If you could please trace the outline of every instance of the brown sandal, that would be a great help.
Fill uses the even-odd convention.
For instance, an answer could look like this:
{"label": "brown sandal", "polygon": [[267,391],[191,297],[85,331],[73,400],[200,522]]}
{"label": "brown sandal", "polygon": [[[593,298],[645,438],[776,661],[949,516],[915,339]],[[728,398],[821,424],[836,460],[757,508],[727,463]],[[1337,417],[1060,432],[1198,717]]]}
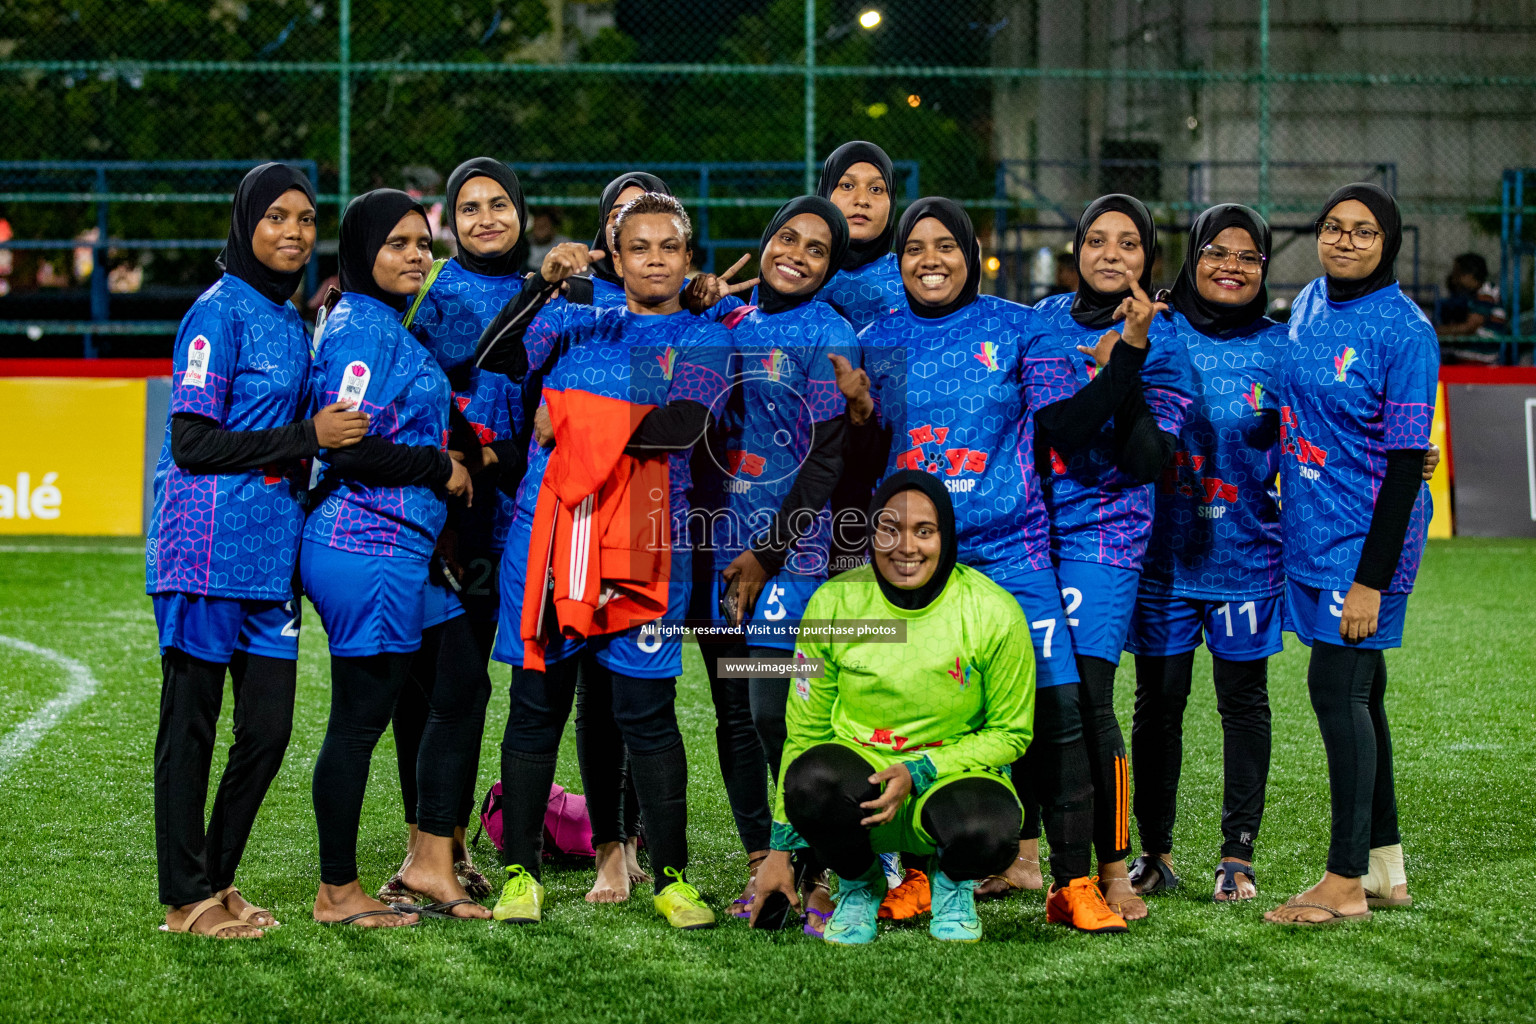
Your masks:
{"label": "brown sandal", "polygon": [[165,932],[197,934],[209,938],[222,938],[221,933],[229,929],[245,927],[258,928],[257,934],[253,936],[230,936],[231,939],[241,939],[260,938],[264,934],[258,927],[243,920],[229,920],[214,926],[205,933],[192,933],[196,921],[208,911],[216,907],[223,909],[223,901],[217,897],[211,897],[200,902],[191,909],[180,926],[172,926],[167,922],[160,925],[158,930]]}
{"label": "brown sandal", "polygon": [[[271,924],[256,924],[252,923],[252,927],[265,929],[282,927],[269,909],[256,906],[245,900],[246,906],[236,915],[241,922],[250,923],[250,918],[258,914],[266,914],[271,920]],[[241,895],[240,891],[236,886],[232,886],[214,894],[214,898],[220,900],[225,906],[225,910],[230,910],[227,904],[229,897],[233,895]]]}

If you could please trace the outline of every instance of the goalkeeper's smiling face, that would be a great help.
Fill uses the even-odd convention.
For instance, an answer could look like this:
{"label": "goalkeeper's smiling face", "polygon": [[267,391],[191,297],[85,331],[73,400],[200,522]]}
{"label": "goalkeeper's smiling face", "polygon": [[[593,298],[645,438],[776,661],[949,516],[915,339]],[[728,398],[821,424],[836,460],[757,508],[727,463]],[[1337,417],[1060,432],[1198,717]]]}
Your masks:
{"label": "goalkeeper's smiling face", "polygon": [[935,575],[942,553],[943,542],[937,511],[931,499],[919,490],[909,489],[895,493],[878,514],[873,547],[873,559],[876,569],[888,582],[901,589],[915,589],[923,586]]}

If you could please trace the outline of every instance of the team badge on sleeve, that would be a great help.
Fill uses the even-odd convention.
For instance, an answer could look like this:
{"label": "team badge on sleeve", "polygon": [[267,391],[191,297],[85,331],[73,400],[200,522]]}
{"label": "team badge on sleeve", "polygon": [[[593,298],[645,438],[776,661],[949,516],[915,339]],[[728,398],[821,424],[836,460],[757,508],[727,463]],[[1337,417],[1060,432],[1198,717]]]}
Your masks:
{"label": "team badge on sleeve", "polygon": [[189,343],[187,369],[182,378],[182,386],[205,388],[207,368],[212,352],[212,344],[204,335],[199,334]]}
{"label": "team badge on sleeve", "polygon": [[338,394],[338,401],[347,403],[354,409],[361,408],[371,377],[371,372],[367,364],[360,361],[353,361],[347,367]]}

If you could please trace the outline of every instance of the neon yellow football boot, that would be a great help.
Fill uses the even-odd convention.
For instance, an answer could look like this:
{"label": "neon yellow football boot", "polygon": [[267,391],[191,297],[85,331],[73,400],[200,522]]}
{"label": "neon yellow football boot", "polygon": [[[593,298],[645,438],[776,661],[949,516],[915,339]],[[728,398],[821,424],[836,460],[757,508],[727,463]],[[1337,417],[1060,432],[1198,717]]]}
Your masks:
{"label": "neon yellow football boot", "polygon": [[542,918],[542,906],[545,896],[545,887],[520,865],[513,865],[506,868],[508,879],[493,910],[493,918],[499,922],[521,924],[540,923]]}
{"label": "neon yellow football boot", "polygon": [[684,880],[681,873],[674,868],[664,868],[664,876],[675,879],[654,896],[653,902],[656,910],[672,927],[682,930],[692,930],[713,928],[717,922],[714,913],[703,901],[699,891]]}

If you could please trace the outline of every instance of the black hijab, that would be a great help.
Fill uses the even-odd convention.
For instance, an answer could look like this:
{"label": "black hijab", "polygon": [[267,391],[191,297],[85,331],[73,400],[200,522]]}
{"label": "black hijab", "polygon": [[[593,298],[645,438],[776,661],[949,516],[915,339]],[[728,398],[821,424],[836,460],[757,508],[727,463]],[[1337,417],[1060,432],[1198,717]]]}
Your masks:
{"label": "black hijab", "polygon": [[[1140,237],[1144,254],[1144,265],[1138,281],[1141,287],[1150,297],[1152,290],[1152,269],[1156,248],[1156,230],[1150,213],[1141,201],[1125,194],[1110,194],[1096,199],[1086,208],[1077,225],[1073,251],[1079,261],[1087,232],[1099,217],[1108,212],[1121,212],[1131,219]],[[1121,302],[1131,294],[1129,288],[1110,294],[1099,292],[1088,283],[1086,275],[1082,275],[1079,262],[1080,283],[1071,306],[1071,315],[1079,325],[1092,328],[1107,328],[1116,321],[1115,312]]]}
{"label": "black hijab", "polygon": [[812,300],[840,265],[849,242],[847,221],[840,210],[827,199],[817,196],[807,196],[791,200],[776,212],[763,233],[760,243],[760,254],[765,251],[772,238],[788,221],[802,214],[811,214],[823,220],[831,231],[831,245],[826,274],[815,290],[798,296],[790,296],[777,292],[769,285],[764,268],[760,268],[760,281],[757,287],[758,306],[765,313],[774,314],[790,309]]}
{"label": "black hijab", "polygon": [[1400,212],[1394,198],[1379,186],[1369,183],[1354,183],[1337,189],[1328,199],[1313,227],[1318,231],[1334,207],[1345,201],[1356,200],[1365,205],[1380,224],[1383,233],[1381,258],[1376,267],[1367,277],[1359,280],[1344,280],[1328,275],[1326,279],[1329,300],[1338,303],[1353,301],[1395,283],[1395,261],[1401,246],[1402,236]]}
{"label": "black hijab", "polygon": [[254,230],[268,209],[281,195],[290,190],[299,190],[306,195],[312,208],[316,205],[316,193],[307,176],[296,168],[281,163],[269,162],[255,167],[246,174],[237,189],[232,207],[231,224],[226,244],[215,261],[221,270],[245,282],[274,304],[286,304],[296,290],[304,272],[302,268],[290,273],[276,271],[261,263],[254,253],[252,243]]}
{"label": "black hijab", "polygon": [[373,271],[377,255],[395,226],[408,213],[416,211],[427,225],[425,208],[405,192],[393,189],[377,189],[356,197],[348,204],[342,219],[338,252],[341,291],[368,295],[402,312],[408,307],[411,296],[397,294],[381,288],[374,279]]}
{"label": "black hijab", "polygon": [[925,471],[902,470],[888,476],[876,491],[870,507],[869,520],[869,541],[873,551],[880,512],[895,495],[908,490],[919,490],[932,501],[936,511],[941,537],[941,551],[938,565],[928,582],[915,589],[900,588],[883,577],[876,565],[874,575],[883,595],[890,604],[905,610],[917,610],[927,607],[942,593],[954,569],[957,558],[957,536],[952,499],[942,481]]}
{"label": "black hijab", "polygon": [[1222,304],[1205,299],[1198,290],[1196,271],[1202,249],[1209,244],[1225,229],[1235,227],[1248,231],[1253,238],[1258,251],[1267,258],[1271,252],[1271,233],[1266,221],[1255,211],[1240,204],[1221,204],[1205,210],[1192,225],[1188,240],[1184,264],[1171,292],[1170,305],[1187,318],[1195,329],[1206,335],[1224,337],[1244,329],[1266,315],[1268,259],[1261,268],[1260,288],[1253,299],[1241,305]]}
{"label": "black hijab", "polygon": [[622,286],[621,280],[616,273],[612,259],[612,242],[608,237],[607,218],[615,206],[621,193],[631,187],[638,187],[646,191],[672,195],[670,188],[661,178],[645,172],[629,171],[615,178],[604,188],[598,207],[599,227],[591,248],[605,252],[605,257],[591,265],[591,274],[615,286]]}
{"label": "black hijab", "polygon": [[[484,276],[503,277],[521,272],[527,259],[529,248],[527,236],[528,219],[525,199],[518,178],[506,164],[492,158],[476,157],[461,163],[449,176],[446,189],[446,211],[458,250],[455,258],[467,271]],[[456,215],[457,200],[462,187],[471,179],[484,176],[494,181],[504,189],[515,207],[519,229],[518,241],[505,253],[497,256],[482,256],[468,251],[458,233]]]}
{"label": "black hijab", "polygon": [[914,314],[921,318],[934,319],[944,317],[975,301],[979,292],[981,273],[980,249],[969,217],[959,204],[946,198],[928,197],[919,200],[906,210],[900,221],[896,242],[899,259],[916,225],[922,220],[930,217],[939,220],[951,233],[966,254],[966,280],[959,294],[950,302],[942,306],[924,305],[915,298],[910,290],[906,290],[907,301]]}
{"label": "black hijab", "polygon": [[817,196],[829,200],[842,177],[851,166],[860,163],[869,163],[878,169],[886,185],[889,207],[885,224],[880,233],[873,238],[865,241],[850,240],[839,269],[855,270],[875,261],[890,252],[897,222],[894,190],[895,186],[893,162],[883,149],[872,143],[864,141],[851,141],[835,149],[825,160],[817,188]]}

